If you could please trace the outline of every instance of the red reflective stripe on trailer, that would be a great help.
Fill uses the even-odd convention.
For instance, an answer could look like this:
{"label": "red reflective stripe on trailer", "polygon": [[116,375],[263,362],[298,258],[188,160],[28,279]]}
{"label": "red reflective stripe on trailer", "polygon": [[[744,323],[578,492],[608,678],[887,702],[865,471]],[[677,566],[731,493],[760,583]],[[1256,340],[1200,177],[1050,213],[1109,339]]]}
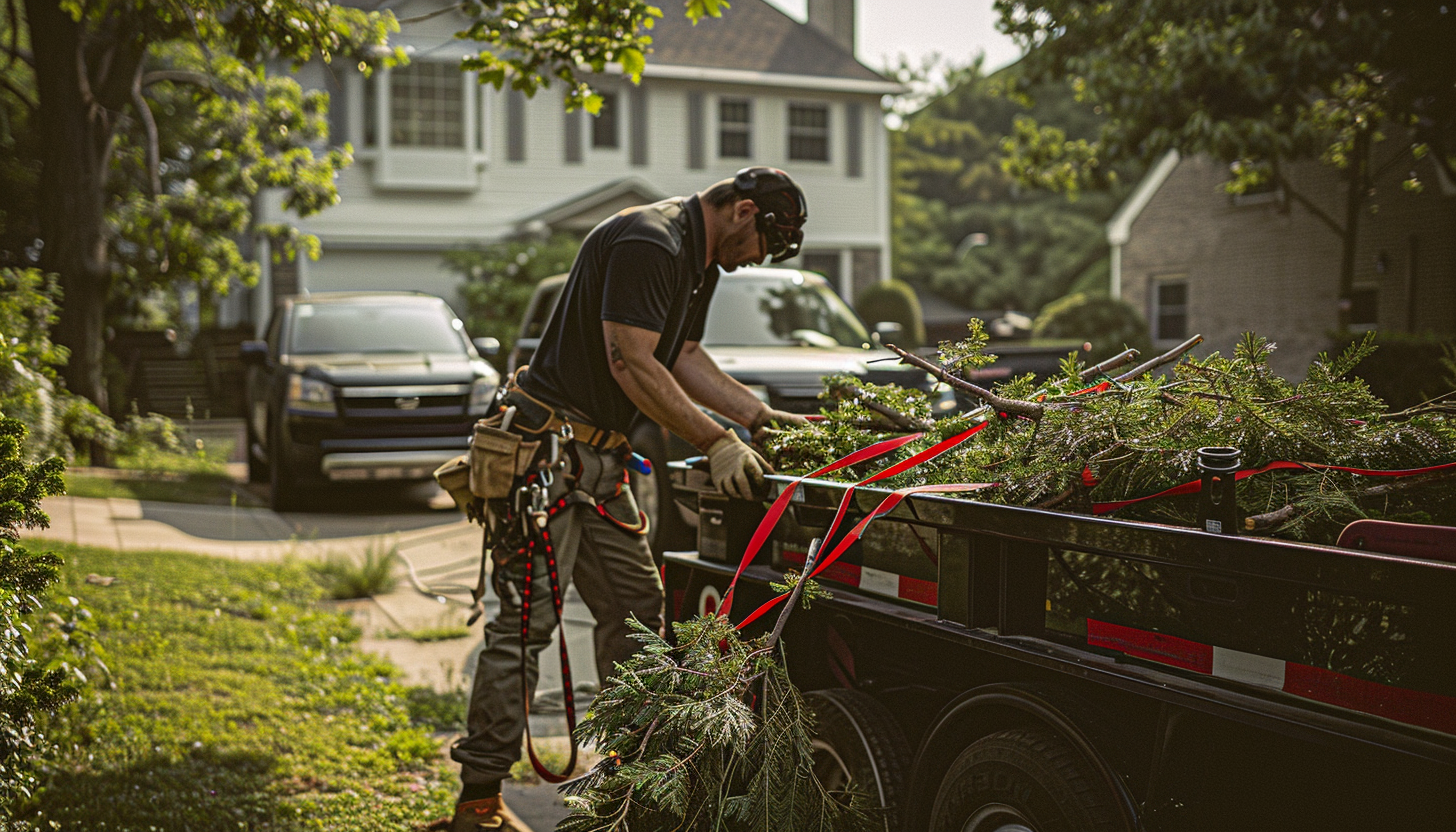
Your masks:
{"label": "red reflective stripe on trailer", "polygon": [[1092,646],[1116,650],[1137,657],[1205,674],[1211,674],[1213,666],[1213,650],[1211,646],[1168,635],[1118,625],[1087,618],[1088,643]]}
{"label": "red reflective stripe on trailer", "polygon": [[1090,619],[1087,623],[1088,645],[1114,650],[1139,658],[1232,681],[1237,681],[1368,714],[1456,735],[1456,697],[1396,687],[1354,677],[1333,671],[1219,647],[1214,647],[1176,637]]}
{"label": "red reflective stripe on trailer", "polygon": [[1434,729],[1449,734],[1456,734],[1456,698],[1390,686],[1288,661],[1286,665],[1284,691],[1302,697],[1410,724]]}
{"label": "red reflective stripe on trailer", "polygon": [[[832,563],[817,577],[872,592],[935,607],[938,602],[938,584],[934,581],[913,578],[842,562]],[[782,554],[786,562],[802,565],[806,559],[806,553],[786,550]]]}
{"label": "red reflective stripe on trailer", "polygon": [[938,585],[935,581],[931,581],[901,576],[899,580],[899,598],[935,607],[938,603]]}
{"label": "red reflective stripe on trailer", "polygon": [[[855,587],[859,587],[861,582],[861,567],[840,561],[827,566],[823,572],[816,577]],[[784,550],[783,555],[784,561],[802,566],[806,561],[808,553]]]}

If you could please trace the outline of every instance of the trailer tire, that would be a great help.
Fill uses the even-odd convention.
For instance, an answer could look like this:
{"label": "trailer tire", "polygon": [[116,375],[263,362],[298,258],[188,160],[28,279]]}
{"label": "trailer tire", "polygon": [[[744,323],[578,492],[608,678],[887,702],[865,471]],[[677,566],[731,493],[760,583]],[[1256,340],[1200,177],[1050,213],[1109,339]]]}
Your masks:
{"label": "trailer tire", "polygon": [[1030,829],[1039,832],[1090,832],[1122,829],[1114,796],[1079,752],[1059,736],[1043,730],[1017,728],[986,735],[966,748],[950,767],[935,798],[930,827],[931,832],[985,832]]}
{"label": "trailer tire", "polygon": [[903,732],[885,707],[866,693],[845,689],[809,692],[805,698],[815,717],[816,728],[812,743],[815,776],[831,791],[841,790],[852,783],[860,786],[873,806],[883,809],[884,829],[888,832],[899,832],[905,818],[906,777],[912,762],[912,753]]}

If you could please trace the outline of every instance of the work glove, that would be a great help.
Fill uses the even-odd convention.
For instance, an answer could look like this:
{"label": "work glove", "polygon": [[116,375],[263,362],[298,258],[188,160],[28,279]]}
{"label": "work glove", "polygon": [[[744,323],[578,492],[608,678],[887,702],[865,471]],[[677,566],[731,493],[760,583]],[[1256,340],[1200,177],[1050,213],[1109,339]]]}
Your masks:
{"label": "work glove", "polygon": [[778,410],[768,409],[755,420],[751,427],[752,439],[755,444],[761,445],[776,433],[778,429],[801,426],[809,424],[808,420],[805,416]]}
{"label": "work glove", "polygon": [[762,486],[765,474],[774,470],[760,454],[747,445],[733,432],[726,432],[723,437],[713,443],[706,451],[710,467],[710,476],[715,487],[729,496],[744,499],[752,499],[754,486]]}

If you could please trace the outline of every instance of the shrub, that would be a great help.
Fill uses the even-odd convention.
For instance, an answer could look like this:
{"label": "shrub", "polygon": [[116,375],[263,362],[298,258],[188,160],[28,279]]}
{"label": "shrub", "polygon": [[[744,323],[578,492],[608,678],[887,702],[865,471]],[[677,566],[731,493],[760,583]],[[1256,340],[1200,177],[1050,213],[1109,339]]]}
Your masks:
{"label": "shrub", "polygon": [[896,345],[906,349],[913,349],[923,345],[926,340],[922,309],[915,291],[909,284],[897,279],[877,282],[865,288],[855,300],[856,311],[871,328],[881,321],[892,321],[900,324],[903,330]]}
{"label": "shrub", "polygon": [[1152,346],[1146,323],[1138,312],[1125,302],[1103,295],[1076,293],[1049,303],[1038,316],[1033,325],[1033,337],[1050,339],[1065,338],[1079,339],[1092,344],[1092,351],[1086,359],[1091,364],[1115,355],[1126,348],[1139,349],[1146,357]]}
{"label": "shrub", "polygon": [[471,337],[494,336],[501,342],[501,356],[508,355],[515,341],[523,315],[538,282],[543,278],[568,271],[580,246],[580,237],[567,233],[557,233],[545,239],[522,238],[471,249],[446,252],[446,266],[466,277],[460,291],[466,307],[465,322]]}
{"label": "shrub", "polygon": [[365,598],[390,592],[397,583],[394,567],[398,552],[397,544],[386,548],[376,540],[368,545],[361,562],[346,554],[332,553],[322,562],[311,564],[309,568],[331,599],[338,600]]}
{"label": "shrub", "polygon": [[[80,691],[79,676],[69,667],[45,660],[45,650],[33,642],[34,627],[28,622],[41,606],[44,590],[58,579],[62,560],[52,553],[33,553],[17,543],[20,527],[45,528],[50,521],[38,504],[44,496],[63,492],[62,461],[55,456],[36,464],[27,464],[20,455],[28,430],[17,420],[0,416],[0,815],[10,816],[17,802],[29,797],[37,782],[33,767],[36,756],[50,745],[37,720],[75,698]],[[76,618],[67,619],[53,613],[52,621],[61,622],[67,639],[77,626]]]}
{"label": "shrub", "polygon": [[[1415,334],[1392,332],[1377,332],[1375,342],[1378,347],[1374,354],[1360,362],[1353,370],[1353,375],[1366,381],[1372,393],[1384,400],[1391,409],[1397,410],[1407,408],[1453,390],[1456,386],[1456,340],[1441,338],[1431,334]],[[1364,337],[1362,333],[1345,333],[1332,336],[1331,354],[1337,354],[1351,343]]]}
{"label": "shrub", "polygon": [[69,461],[75,458],[75,449],[96,442],[109,448],[116,438],[114,424],[89,401],[66,391],[54,368],[65,364],[69,356],[67,349],[50,341],[50,329],[56,321],[60,291],[55,277],[33,269],[0,268],[0,377],[0,413],[23,422],[30,428],[31,440],[22,453],[32,460],[58,455]]}

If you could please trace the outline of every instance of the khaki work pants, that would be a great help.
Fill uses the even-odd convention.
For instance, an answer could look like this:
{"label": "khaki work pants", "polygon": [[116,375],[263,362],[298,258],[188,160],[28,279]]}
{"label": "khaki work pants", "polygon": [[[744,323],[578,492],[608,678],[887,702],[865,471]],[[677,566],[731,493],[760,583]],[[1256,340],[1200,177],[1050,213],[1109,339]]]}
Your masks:
{"label": "khaki work pants", "polygon": [[[547,528],[555,553],[562,596],[573,581],[595,619],[594,644],[598,680],[603,686],[614,673],[614,665],[629,658],[640,645],[628,635],[627,619],[633,615],[649,628],[660,631],[663,623],[663,588],[645,537],[622,530],[586,502],[575,502],[556,514]],[[463,783],[489,783],[507,779],[512,765],[520,759],[525,726],[520,681],[522,650],[520,603],[525,564],[517,561],[511,568],[494,568],[490,581],[500,603],[499,614],[485,626],[485,646],[479,656],[467,715],[467,736],[455,743],[450,756],[462,765]],[[570,489],[584,491],[622,520],[636,517],[636,505],[623,479],[623,463],[618,451],[596,452],[582,442],[574,445],[582,467],[577,478],[558,475],[548,494],[553,503]],[[533,567],[530,627],[524,654],[530,694],[534,699],[540,651],[550,645],[557,626],[544,553],[538,553]]]}

